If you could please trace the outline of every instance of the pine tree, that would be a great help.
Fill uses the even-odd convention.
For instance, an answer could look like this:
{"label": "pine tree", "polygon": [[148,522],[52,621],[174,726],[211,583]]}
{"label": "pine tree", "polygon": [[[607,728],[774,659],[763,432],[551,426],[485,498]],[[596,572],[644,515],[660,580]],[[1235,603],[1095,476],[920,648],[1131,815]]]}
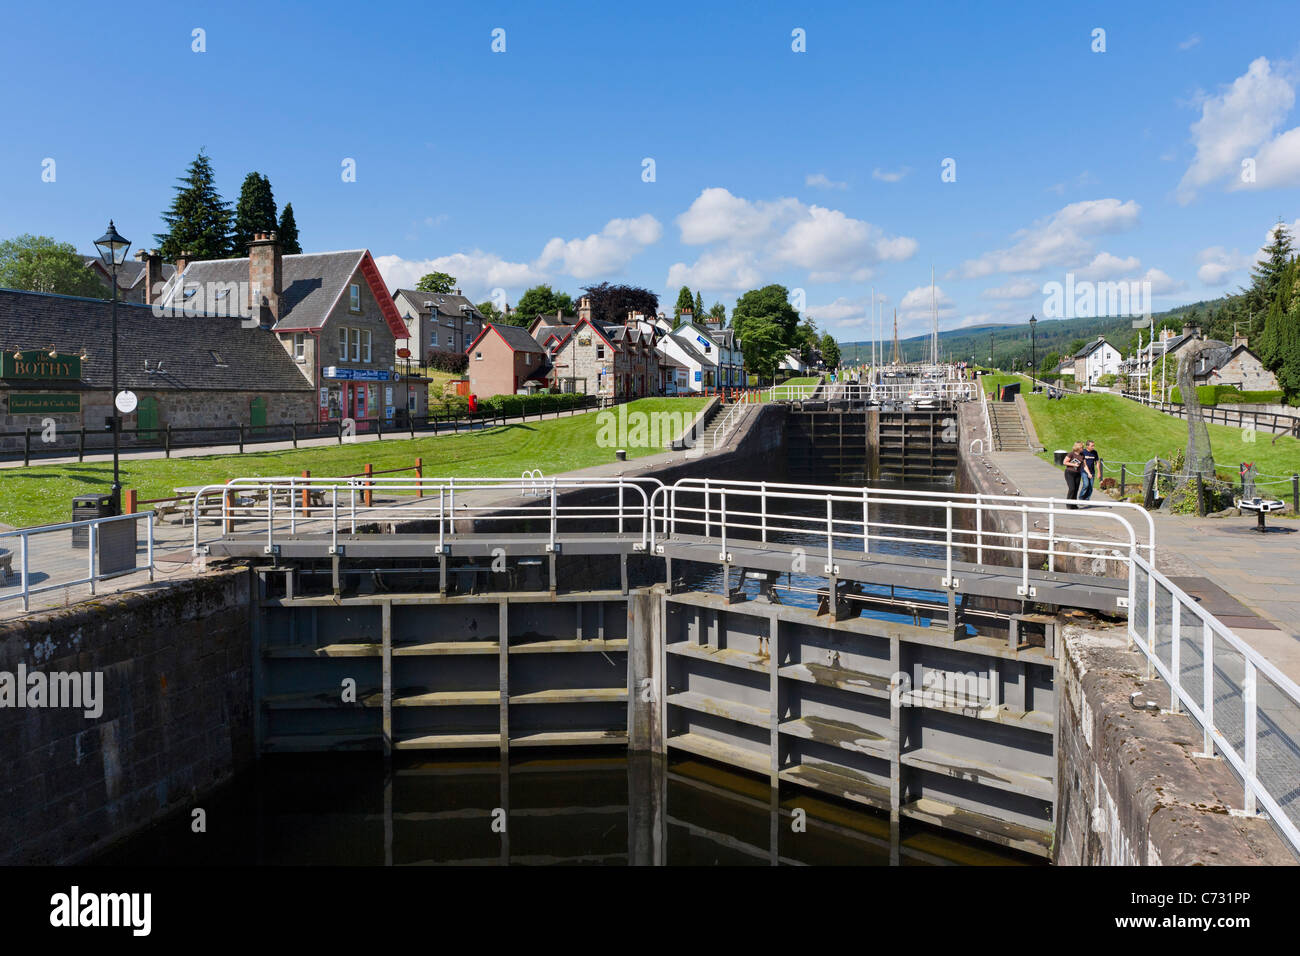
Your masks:
{"label": "pine tree", "polygon": [[705,311],[701,292],[697,291],[694,299],[693,312],[696,320],[702,320],[705,316]]}
{"label": "pine tree", "polygon": [[231,250],[230,238],[231,216],[230,205],[221,198],[215,186],[211,162],[201,149],[195,160],[191,163],[186,177],[180,179],[172,205],[162,216],[168,232],[154,235],[164,259],[173,260],[184,254],[203,259],[225,258]]}
{"label": "pine tree", "polygon": [[280,216],[278,236],[283,255],[292,255],[301,254],[302,250],[299,240],[299,234],[291,203],[287,203]]}
{"label": "pine tree", "polygon": [[680,290],[674,310],[674,318],[678,321],[680,321],[683,310],[694,309],[694,300],[688,287],[684,286]]}
{"label": "pine tree", "polygon": [[[1278,286],[1284,271],[1291,260],[1293,251],[1293,241],[1284,224],[1280,220],[1272,232],[1272,238],[1265,250],[1266,257],[1258,262],[1252,270],[1251,286],[1245,292],[1249,308],[1268,311],[1278,292]],[[1286,309],[1285,302],[1282,309]]]}
{"label": "pine tree", "polygon": [[250,172],[244,180],[235,210],[234,222],[231,238],[230,257],[239,258],[248,255],[248,247],[257,233],[268,233],[277,230],[277,217],[276,206],[269,179],[258,172]]}

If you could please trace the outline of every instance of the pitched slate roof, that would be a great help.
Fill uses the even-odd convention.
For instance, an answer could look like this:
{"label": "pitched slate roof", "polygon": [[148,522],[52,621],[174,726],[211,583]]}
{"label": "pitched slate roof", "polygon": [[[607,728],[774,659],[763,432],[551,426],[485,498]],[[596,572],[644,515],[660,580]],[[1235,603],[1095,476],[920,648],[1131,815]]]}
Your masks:
{"label": "pitched slate roof", "polygon": [[[413,289],[397,289],[393,294],[394,299],[400,296],[405,298],[413,309],[417,310],[422,315],[430,315],[435,311],[444,316],[455,317],[467,314],[460,308],[464,305],[476,320],[484,318],[472,301],[463,295],[452,293],[439,293],[423,292]],[[432,307],[425,307],[427,302],[433,303]]]}
{"label": "pitched slate roof", "polygon": [[[154,388],[258,391],[311,390],[312,386],[274,334],[258,327],[244,328],[240,319],[214,316],[157,317],[150,306],[118,302],[118,388]],[[9,351],[53,347],[67,354],[88,353],[88,360],[82,363],[82,383],[89,388],[111,388],[111,302],[104,300],[0,289],[0,347]],[[162,362],[162,372],[145,371],[146,360],[151,368]],[[13,385],[15,380],[4,380],[2,384]]]}
{"label": "pitched slate roof", "polygon": [[[348,250],[333,252],[282,256],[282,290],[280,294],[280,316],[275,329],[312,329],[321,327],[333,306],[345,292],[345,288],[367,254],[365,250]],[[206,260],[190,263],[179,278],[173,277],[160,300],[161,305],[181,308],[183,301],[180,290],[208,283],[249,282],[249,258]]]}
{"label": "pitched slate roof", "polygon": [[[480,338],[494,329],[512,350],[546,355],[545,351],[527,330],[526,328],[510,325],[488,323],[479,337]],[[471,343],[471,347],[479,340],[475,339],[475,343]]]}
{"label": "pitched slate roof", "polygon": [[[145,270],[144,263],[138,260],[128,260],[119,265],[117,271],[117,283],[120,290],[127,291],[134,289],[144,281]],[[103,265],[102,259],[98,256],[82,255],[87,267],[94,269],[98,267],[98,271],[107,282],[110,272]],[[161,270],[161,276],[164,281],[171,279],[175,273],[175,267],[171,264],[163,263]]]}
{"label": "pitched slate roof", "polygon": [[1075,353],[1074,358],[1085,358],[1104,345],[1109,345],[1103,338],[1099,338],[1087,344],[1077,352]]}

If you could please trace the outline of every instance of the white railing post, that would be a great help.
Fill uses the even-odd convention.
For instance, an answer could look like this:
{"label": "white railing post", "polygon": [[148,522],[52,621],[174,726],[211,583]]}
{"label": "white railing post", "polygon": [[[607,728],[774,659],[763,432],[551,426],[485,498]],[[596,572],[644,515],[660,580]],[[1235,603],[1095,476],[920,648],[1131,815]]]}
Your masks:
{"label": "white railing post", "polygon": [[556,479],[552,476],[550,488],[550,527],[549,531],[550,543],[549,550],[553,552],[555,548],[557,533],[558,513],[557,490]]}
{"label": "white railing post", "polygon": [[983,567],[983,522],[982,513],[983,509],[982,496],[978,494],[975,496],[976,540],[976,564]]}
{"label": "white railing post", "polygon": [[1028,507],[1023,505],[1021,510],[1022,524],[1022,585],[1021,592],[1024,597],[1030,596],[1029,575],[1029,544],[1028,521]]}
{"label": "white railing post", "polygon": [[89,543],[89,553],[88,557],[89,565],[89,578],[90,592],[93,596],[96,592],[96,564],[98,533],[98,526],[96,522],[92,521],[88,527],[89,535],[88,539]]}
{"label": "white railing post", "polygon": [[618,525],[617,529],[619,535],[622,535],[624,528],[624,480],[621,473],[618,478]]}
{"label": "white railing post", "polygon": [[711,514],[710,510],[711,504],[710,488],[709,479],[704,479],[704,511],[705,519],[704,536],[706,539],[711,536]]}
{"label": "white railing post", "polygon": [[944,587],[953,588],[953,576],[952,572],[953,556],[953,512],[951,503],[945,507],[945,572]]}
{"label": "white railing post", "polygon": [[[726,503],[726,491],[724,487],[720,492],[720,549],[719,560],[723,562],[727,562],[727,526]],[[724,583],[724,591],[731,586],[729,580]]]}
{"label": "white railing post", "polygon": [[290,534],[296,534],[296,514],[297,508],[296,504],[295,483],[295,479],[291,477],[289,482],[290,530]]}
{"label": "white railing post", "polygon": [[439,491],[439,501],[438,542],[438,550],[441,555],[444,551],[444,546],[445,536],[444,532],[445,522],[445,490],[440,484]]}
{"label": "white railing post", "polygon": [[273,485],[268,485],[267,504],[267,553],[272,555],[274,546],[273,539],[275,489]]}
{"label": "white railing post", "polygon": [[761,541],[767,544],[767,499],[766,482],[760,482],[760,503]]}
{"label": "white railing post", "polygon": [[149,580],[153,582],[155,573],[154,564],[154,512],[150,510],[147,514],[147,556],[149,575]]}
{"label": "white railing post", "polygon": [[1049,502],[1048,517],[1049,526],[1048,531],[1048,568],[1049,572],[1055,572],[1055,565],[1054,561],[1055,555],[1054,549],[1055,519],[1056,513],[1055,502]]}
{"label": "white railing post", "polygon": [[24,611],[30,610],[29,602],[30,598],[29,585],[29,534],[23,533],[20,537],[21,581]]}
{"label": "white railing post", "polygon": [[863,510],[863,546],[864,554],[870,554],[869,513],[869,490],[864,485],[862,506]]}
{"label": "white railing post", "polygon": [[[833,502],[829,494],[826,498],[826,527],[827,553],[826,568],[828,573],[834,568],[833,553]],[[835,599],[832,594],[832,601]]]}
{"label": "white railing post", "polygon": [[337,554],[338,518],[338,487],[335,483],[332,488],[332,509],[331,532],[331,554]]}
{"label": "white railing post", "polygon": [[1170,596],[1171,602],[1172,622],[1171,635],[1172,633],[1170,666],[1172,682],[1172,688],[1170,704],[1170,713],[1180,713],[1181,676],[1180,668],[1181,605],[1177,593],[1171,592]]}
{"label": "white railing post", "polygon": [[1216,750],[1213,737],[1214,715],[1214,688],[1213,629],[1208,621],[1202,621],[1203,638],[1202,655],[1203,684],[1202,693],[1202,710],[1204,718],[1203,731],[1203,754],[1208,757],[1213,756]]}
{"label": "white railing post", "polygon": [[350,533],[356,535],[357,494],[357,485],[355,479],[349,479],[350,503]]}
{"label": "white railing post", "polygon": [[1254,816],[1256,812],[1255,786],[1257,781],[1256,753],[1257,697],[1257,672],[1254,662],[1247,656],[1243,654],[1245,668],[1243,685],[1244,699],[1243,703],[1244,717],[1244,744],[1245,778],[1244,811],[1249,816]]}

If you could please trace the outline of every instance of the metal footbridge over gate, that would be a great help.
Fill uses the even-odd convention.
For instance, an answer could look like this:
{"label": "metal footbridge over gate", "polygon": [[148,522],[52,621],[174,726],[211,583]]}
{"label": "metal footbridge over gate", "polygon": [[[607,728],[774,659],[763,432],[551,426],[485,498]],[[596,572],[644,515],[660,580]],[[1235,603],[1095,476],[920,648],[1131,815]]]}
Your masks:
{"label": "metal footbridge over gate", "polygon": [[[610,744],[699,755],[767,776],[773,785],[796,784],[1030,852],[1050,853],[1056,811],[1056,609],[1082,607],[1127,621],[1128,636],[1204,732],[1203,752],[1224,757],[1243,781],[1241,813],[1266,813],[1294,848],[1300,848],[1300,689],[1155,569],[1156,545],[1152,518],[1136,505],[1106,502],[1077,512],[1060,500],[746,481],[537,478],[248,478],[206,488],[195,496],[194,553],[254,559],[259,583],[254,599],[259,741],[263,751],[365,747],[393,750]],[[360,686],[355,700],[339,700],[339,681],[351,678]]]}

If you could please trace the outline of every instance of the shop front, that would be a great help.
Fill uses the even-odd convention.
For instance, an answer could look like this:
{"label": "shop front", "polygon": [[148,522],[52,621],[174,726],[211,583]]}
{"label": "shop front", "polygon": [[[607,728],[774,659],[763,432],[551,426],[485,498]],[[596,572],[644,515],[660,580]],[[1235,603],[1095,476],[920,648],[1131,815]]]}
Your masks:
{"label": "shop front", "polygon": [[394,418],[394,382],[391,373],[385,370],[327,367],[322,370],[322,384],[319,389],[319,414],[321,422],[352,418],[358,431],[369,431],[373,424],[366,419],[381,419],[390,426]]}

